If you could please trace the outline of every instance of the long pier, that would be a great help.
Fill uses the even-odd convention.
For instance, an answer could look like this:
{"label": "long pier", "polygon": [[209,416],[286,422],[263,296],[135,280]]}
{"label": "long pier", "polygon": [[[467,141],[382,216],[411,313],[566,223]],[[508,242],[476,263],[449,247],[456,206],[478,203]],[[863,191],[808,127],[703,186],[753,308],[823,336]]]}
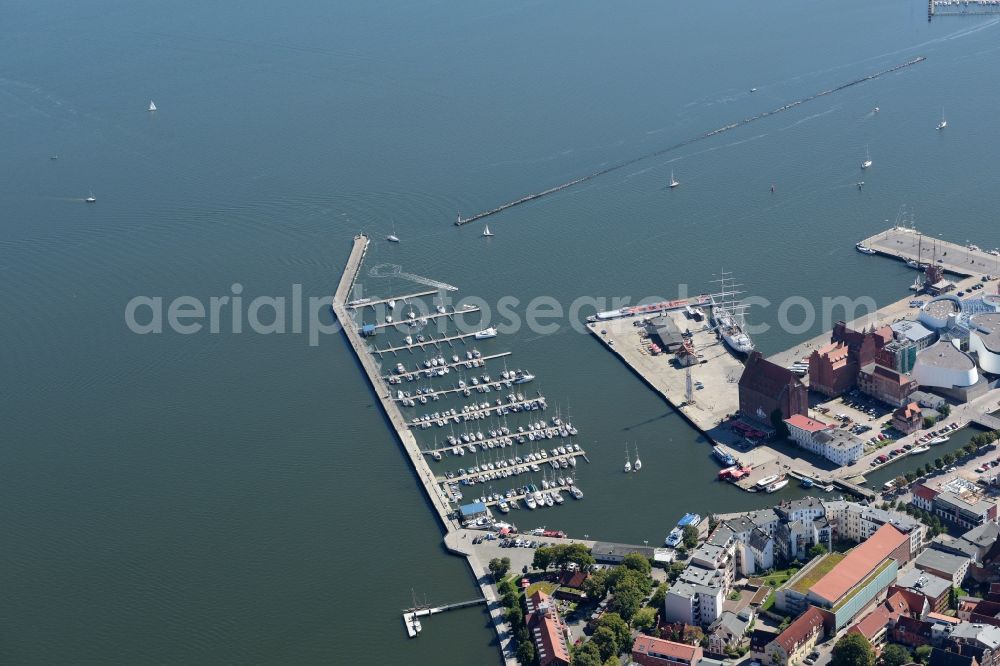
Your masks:
{"label": "long pier", "polygon": [[420,320],[427,320],[427,321],[444,317],[452,318],[457,315],[470,314],[480,311],[480,308],[476,306],[471,306],[460,311],[454,310],[450,312],[436,313],[431,313],[414,318],[407,318],[396,321],[379,323],[374,325],[375,330],[392,327],[407,326],[412,322],[417,322]]}
{"label": "long pier", "polygon": [[865,239],[860,243],[880,254],[904,261],[914,261],[920,264],[938,263],[947,272],[964,277],[1000,274],[1000,251],[996,250],[988,251],[943,240],[932,235],[924,234],[916,229],[902,226],[895,226]]}
{"label": "long pier", "polygon": [[398,402],[402,402],[407,399],[417,401],[422,397],[431,399],[453,393],[469,391],[471,396],[472,393],[485,394],[494,391],[512,390],[515,385],[511,380],[500,380],[488,382],[481,382],[475,385],[468,385],[463,388],[458,387],[433,391],[401,398],[397,397],[393,398]]}
{"label": "long pier", "polygon": [[526,195],[515,200],[465,218],[458,214],[455,226],[462,226],[499,213],[519,205],[533,201],[621,169],[644,160],[659,156],[678,149],[782,112],[790,110],[806,103],[901,70],[924,61],[925,56],[918,56],[894,66],[805,97],[769,111],[766,111],[694,137],[689,138],[666,147],[616,164],[543,191]]}
{"label": "long pier", "polygon": [[[544,410],[547,405],[544,397],[539,393],[535,397],[522,400],[504,402],[499,405],[491,404],[486,407],[476,406],[466,411],[457,411],[452,415],[441,415],[440,420],[450,422],[454,416],[465,422],[482,419],[490,415],[505,416],[504,410],[513,411],[515,407],[519,408],[529,406],[533,403],[540,403],[540,409],[519,410],[515,413],[527,413]],[[408,426],[412,428],[420,427],[424,423],[432,424],[439,419],[428,418],[430,416],[425,414],[411,419]]]}
{"label": "long pier", "polygon": [[432,368],[424,368],[393,375],[384,375],[383,379],[387,380],[391,377],[395,377],[406,380],[410,377],[418,378],[431,370],[436,370],[442,368],[456,368],[460,366],[464,367],[468,369],[484,367],[487,361],[507,356],[512,352],[501,352],[495,354],[482,356],[476,359],[465,359],[455,362],[448,363],[444,365],[432,366]]}
{"label": "long pier", "polygon": [[391,398],[388,388],[381,378],[378,366],[366,349],[363,340],[354,326],[344,301],[349,295],[370,242],[366,235],[360,234],[354,237],[352,248],[346,267],[332,301],[333,311],[341,322],[343,331],[363,368],[384,412],[390,421],[443,526],[448,530],[456,528],[446,499],[435,482],[433,473],[415,437],[408,427],[400,408]]}
{"label": "long pier", "polygon": [[[394,301],[406,302],[408,300],[427,296],[437,294],[439,290],[430,290],[416,293],[378,299],[365,299],[361,302],[353,301],[346,304],[345,307],[353,309],[362,309],[369,306],[374,307],[377,305]],[[353,288],[353,279],[350,286]]]}
{"label": "long pier", "polygon": [[[451,538],[458,534],[459,527],[453,518],[447,497],[435,478],[415,437],[408,428],[398,405],[392,399],[385,381],[381,377],[379,366],[368,352],[347,308],[346,301],[352,291],[370,242],[368,235],[360,234],[354,237],[351,251],[346,266],[332,300],[332,310],[341,323],[341,327],[366,375],[383,411],[391,423],[398,439],[407,455],[420,482],[445,531],[445,543],[450,551],[465,557],[476,579],[489,611],[497,636],[502,658],[505,666],[518,666],[513,649],[513,637],[506,627],[506,614],[490,581],[488,564],[480,560],[476,553],[465,549],[466,544]],[[412,624],[407,623],[408,633]]]}
{"label": "long pier", "polygon": [[385,348],[383,349],[373,348],[372,351],[379,354],[394,353],[398,351],[411,351],[415,348],[424,349],[428,346],[433,346],[440,349],[440,343],[447,343],[451,346],[451,342],[468,338],[476,335],[478,332],[473,332],[440,338],[429,337],[423,342],[415,342],[412,344]]}
{"label": "long pier", "polygon": [[[476,447],[477,451],[485,447],[489,449],[491,443],[494,447],[502,441],[509,439],[514,441],[510,446],[525,446],[547,441],[566,441],[572,437],[553,436],[551,440],[543,435],[556,427],[547,426],[542,428],[527,429],[522,432],[512,432],[508,435],[502,435],[494,437],[489,437],[479,440],[464,442],[424,450],[425,454],[430,455],[449,452],[459,447],[467,451],[470,444]],[[544,437],[526,441],[522,444],[515,441],[519,437],[526,437],[530,434],[535,435],[540,435]]]}
{"label": "long pier", "polygon": [[[563,454],[550,455],[546,458],[534,461],[517,464],[496,470],[489,470],[492,472],[497,472],[530,469],[532,464],[536,464],[543,469],[547,466],[551,469],[550,461],[554,460],[559,461],[566,459],[580,457],[584,456],[584,452],[582,451],[574,451]],[[460,476],[456,475],[451,478],[445,476],[441,476],[437,479],[439,483],[458,483],[463,480],[477,478],[487,473],[481,471],[477,473],[469,473]]]}

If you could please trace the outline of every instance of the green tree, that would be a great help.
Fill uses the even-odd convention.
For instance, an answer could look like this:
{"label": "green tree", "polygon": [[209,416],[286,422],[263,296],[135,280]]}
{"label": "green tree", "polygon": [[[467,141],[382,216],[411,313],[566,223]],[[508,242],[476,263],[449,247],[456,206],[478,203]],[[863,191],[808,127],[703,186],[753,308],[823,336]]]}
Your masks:
{"label": "green tree", "polygon": [[898,644],[889,644],[883,650],[881,654],[881,661],[884,666],[901,666],[912,662],[912,656],[909,650],[903,646]]}
{"label": "green tree", "polygon": [[546,570],[552,564],[554,557],[554,553],[552,549],[548,547],[540,547],[535,550],[532,563],[532,567],[537,569]]}
{"label": "green tree", "polygon": [[621,616],[613,612],[609,612],[604,614],[598,622],[597,626],[606,628],[612,631],[615,636],[616,641],[622,652],[631,649],[631,632],[627,623]]}
{"label": "green tree", "polygon": [[528,665],[535,663],[536,655],[534,646],[531,640],[519,642],[516,654],[517,661],[521,664]]}
{"label": "green tree", "polygon": [[822,543],[817,543],[808,549],[808,557],[811,559],[820,556],[825,555],[828,551],[826,547]]}
{"label": "green tree", "polygon": [[683,529],[682,533],[683,535],[682,540],[684,547],[690,550],[697,546],[699,539],[699,532],[696,526],[690,525],[686,525]]}
{"label": "green tree", "polygon": [[501,580],[497,587],[498,591],[501,596],[510,593],[516,594],[516,589],[510,579],[506,579]]}
{"label": "green tree", "polygon": [[513,628],[518,628],[523,625],[524,619],[523,610],[519,604],[512,607],[507,607],[506,612],[506,618]]}
{"label": "green tree", "polygon": [[602,662],[612,656],[619,654],[619,647],[614,633],[610,628],[598,626],[595,630],[591,638],[591,642],[598,648]]}
{"label": "green tree", "polygon": [[869,642],[861,633],[848,633],[838,640],[833,649],[830,666],[875,666],[875,654]]}
{"label": "green tree", "polygon": [[914,653],[914,658],[920,663],[925,664],[929,663],[932,647],[929,645],[922,645],[915,648]]}
{"label": "green tree", "polygon": [[912,471],[908,471],[910,472],[906,472],[904,476],[908,484],[914,482],[917,478],[917,474]]}
{"label": "green tree", "polygon": [[604,662],[603,666],[621,666],[621,662],[620,658],[616,655],[610,657]]}
{"label": "green tree", "polygon": [[508,557],[502,558],[494,558],[490,560],[488,567],[495,580],[504,577],[508,571],[509,572],[511,563]]}
{"label": "green tree", "polygon": [[647,633],[656,626],[656,609],[652,607],[646,607],[638,610],[632,617],[632,626],[637,630],[643,633]]}
{"label": "green tree", "polygon": [[623,558],[622,566],[641,573],[647,576],[651,573],[651,565],[649,559],[639,553],[630,553]]}
{"label": "green tree", "polygon": [[643,599],[645,595],[633,580],[625,579],[615,586],[613,599],[609,606],[610,610],[620,615],[626,622],[630,621],[641,606]]}
{"label": "green tree", "polygon": [[588,641],[583,644],[573,653],[571,661],[571,666],[602,666],[602,661],[599,648],[595,645],[593,641]]}
{"label": "green tree", "polygon": [[681,545],[675,549],[676,557],[680,560],[686,560],[689,554],[688,550],[685,546]]}
{"label": "green tree", "polygon": [[669,587],[665,585],[662,585],[657,588],[649,602],[649,606],[656,609],[664,607],[665,597]]}
{"label": "green tree", "polygon": [[895,487],[893,488],[898,491],[906,487],[908,483],[904,475],[899,475],[894,480]]}
{"label": "green tree", "polygon": [[588,598],[596,602],[600,601],[607,593],[609,581],[609,570],[603,569],[592,573],[584,582],[581,589],[587,594]]}
{"label": "green tree", "polygon": [[942,459],[943,458],[936,458],[933,463],[935,468],[939,470],[945,467],[945,465]]}
{"label": "green tree", "polygon": [[930,462],[929,462],[924,465],[923,471],[924,469],[924,475],[930,475],[934,470],[934,468]]}
{"label": "green tree", "polygon": [[961,589],[953,586],[950,590],[949,599],[949,607],[954,610],[958,608],[958,599],[965,594]]}
{"label": "green tree", "polygon": [[955,455],[949,452],[943,455],[942,459],[946,466],[953,464],[955,461]]}
{"label": "green tree", "polygon": [[951,406],[947,403],[941,407],[939,411],[943,418],[947,418],[951,412]]}
{"label": "green tree", "polygon": [[934,425],[935,421],[933,418],[929,417],[924,417],[923,420],[923,428],[926,429],[930,428]]}

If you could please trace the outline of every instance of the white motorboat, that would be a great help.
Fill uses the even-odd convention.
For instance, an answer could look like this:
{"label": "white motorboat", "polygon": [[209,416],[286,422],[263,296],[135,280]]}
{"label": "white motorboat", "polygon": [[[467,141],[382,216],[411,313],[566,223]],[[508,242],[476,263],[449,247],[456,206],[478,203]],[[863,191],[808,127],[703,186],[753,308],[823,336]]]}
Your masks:
{"label": "white motorboat", "polygon": [[529,493],[524,496],[524,501],[526,505],[529,509],[533,510],[537,507],[537,503],[532,494]]}
{"label": "white motorboat", "polygon": [[778,491],[787,486],[789,482],[787,478],[784,478],[771,484],[766,487],[766,492],[773,493]]}
{"label": "white motorboat", "polygon": [[779,475],[770,475],[763,478],[756,483],[757,486],[761,488],[766,488],[770,484],[771,484],[779,479]]}
{"label": "white motorboat", "polygon": [[942,436],[940,437],[936,437],[932,439],[927,443],[930,445],[934,445],[944,443],[949,441],[950,437],[946,436]]}
{"label": "white motorboat", "polygon": [[908,455],[914,455],[926,452],[930,450],[930,446],[926,445],[923,445],[912,448],[908,453]]}
{"label": "white motorboat", "polygon": [[497,336],[497,332],[495,328],[491,327],[479,331],[474,334],[474,338],[478,340],[487,339],[493,338]]}
{"label": "white motorboat", "polygon": [[856,250],[864,254],[871,255],[877,254],[875,250],[859,242],[856,245]]}

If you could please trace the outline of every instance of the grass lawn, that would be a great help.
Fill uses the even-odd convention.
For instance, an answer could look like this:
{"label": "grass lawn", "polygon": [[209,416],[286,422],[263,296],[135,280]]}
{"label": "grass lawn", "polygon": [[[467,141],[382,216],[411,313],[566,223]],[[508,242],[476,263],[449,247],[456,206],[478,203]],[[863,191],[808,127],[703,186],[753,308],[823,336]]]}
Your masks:
{"label": "grass lawn", "polygon": [[845,556],[840,553],[828,553],[814,566],[794,584],[794,589],[803,594],[807,593],[810,588],[838,564]]}
{"label": "grass lawn", "polygon": [[763,577],[767,585],[775,589],[781,586],[799,570],[799,568],[789,568],[787,569],[777,570],[770,574]]}
{"label": "grass lawn", "polygon": [[532,584],[525,591],[526,596],[530,596],[540,589],[547,594],[551,595],[558,586],[557,583],[549,581],[539,581]]}

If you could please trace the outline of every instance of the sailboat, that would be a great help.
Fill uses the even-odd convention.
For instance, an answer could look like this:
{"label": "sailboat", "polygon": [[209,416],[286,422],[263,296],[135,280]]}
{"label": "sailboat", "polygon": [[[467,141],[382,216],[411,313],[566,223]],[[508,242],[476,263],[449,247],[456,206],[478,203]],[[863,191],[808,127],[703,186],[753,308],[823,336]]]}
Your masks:
{"label": "sailboat", "polygon": [[399,243],[400,239],[395,235],[395,231],[394,224],[393,222],[393,230],[391,234],[386,237],[387,241],[395,243]]}
{"label": "sailboat", "polygon": [[641,460],[639,457],[637,445],[636,446],[636,458],[635,462],[633,466],[633,472],[637,472],[641,470],[642,464]]}
{"label": "sailboat", "polygon": [[669,188],[675,188],[679,186],[680,185],[679,181],[676,180],[674,176],[674,172],[672,170],[669,184]]}
{"label": "sailboat", "polygon": [[936,127],[937,130],[941,130],[947,127],[947,121],[944,116],[943,106],[942,109],[942,114],[941,119],[939,123]]}
{"label": "sailboat", "polygon": [[152,100],[151,99],[149,105],[148,110],[149,112],[153,112],[157,111],[157,107],[156,106]]}
{"label": "sailboat", "polygon": [[483,237],[491,237],[495,235],[490,231],[490,230],[487,224],[482,234]]}
{"label": "sailboat", "polygon": [[627,445],[626,446],[626,461],[624,465],[624,472],[628,473],[632,471],[632,464],[629,458],[629,455]]}
{"label": "sailboat", "polygon": [[868,146],[866,144],[866,154],[865,158],[861,163],[861,168],[866,169],[870,167],[873,163],[870,157]]}
{"label": "sailboat", "polygon": [[96,198],[91,191],[88,196],[84,199],[85,202],[90,203],[94,203],[96,202]]}

